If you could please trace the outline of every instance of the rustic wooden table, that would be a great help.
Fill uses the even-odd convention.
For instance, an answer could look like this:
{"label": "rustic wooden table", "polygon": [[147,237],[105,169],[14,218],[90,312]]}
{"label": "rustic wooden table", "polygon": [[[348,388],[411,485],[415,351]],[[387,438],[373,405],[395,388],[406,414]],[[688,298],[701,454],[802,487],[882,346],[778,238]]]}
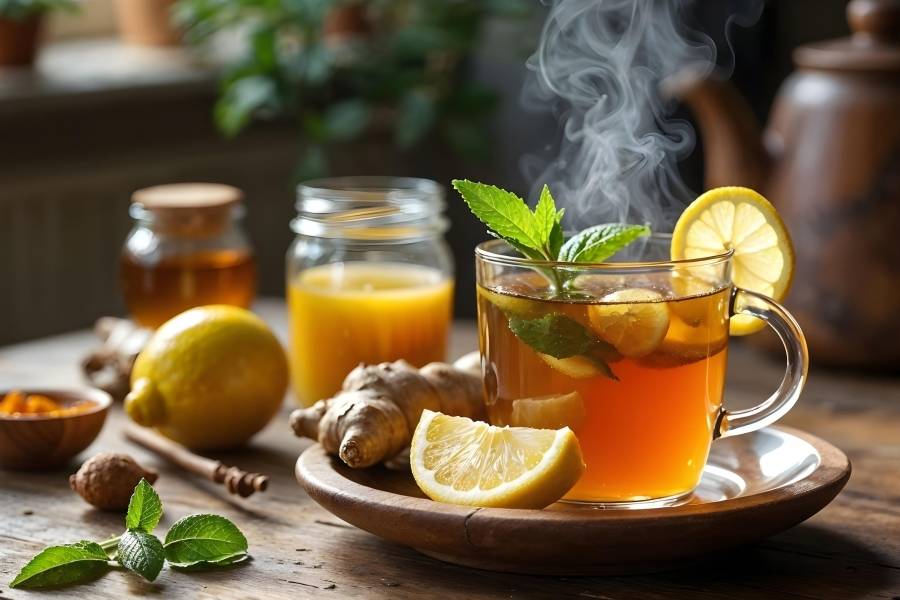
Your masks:
{"label": "rustic wooden table", "polygon": [[[595,578],[568,578],[509,575],[450,566],[380,539],[343,523],[314,504],[293,480],[293,463],[309,442],[292,437],[285,418],[289,407],[247,449],[219,456],[237,465],[272,475],[269,491],[244,500],[227,495],[219,486],[184,475],[122,437],[123,412],[116,407],[99,439],[82,458],[101,450],[123,450],[162,473],[156,486],[166,507],[162,527],[189,513],[209,511],[226,515],[246,531],[254,561],[240,567],[216,573],[175,574],[166,569],[152,585],[123,572],[113,572],[94,583],[46,593],[12,590],[5,586],[29,557],[46,544],[83,539],[105,539],[121,531],[121,517],[92,510],[68,489],[66,478],[78,465],[47,473],[0,472],[0,598],[78,597],[83,598],[121,598],[128,595],[191,598],[551,598],[572,597],[605,599],[720,598],[796,598],[813,599],[882,598],[900,600],[900,379],[880,378],[813,371],[805,396],[784,422],[809,431],[841,447],[853,461],[854,472],[846,489],[830,506],[804,524],[764,542],[719,555],[682,570],[643,576]],[[94,342],[89,332],[78,332],[0,349],[0,387],[13,384],[79,385],[78,360]],[[781,364],[735,344],[730,360],[728,403],[749,405],[774,389],[781,377]],[[455,328],[452,347],[455,356],[476,346],[473,324],[461,323]],[[262,301],[257,310],[280,332],[285,332],[283,303]]]}

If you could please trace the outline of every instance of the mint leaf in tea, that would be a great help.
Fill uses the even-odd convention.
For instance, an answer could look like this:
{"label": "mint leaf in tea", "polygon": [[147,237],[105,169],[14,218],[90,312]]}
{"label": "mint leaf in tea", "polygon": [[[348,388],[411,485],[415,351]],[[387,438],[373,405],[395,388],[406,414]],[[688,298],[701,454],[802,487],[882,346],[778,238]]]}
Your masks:
{"label": "mint leaf in tea", "polygon": [[[579,357],[588,359],[593,365],[585,364],[584,372],[594,374],[598,369],[601,374],[612,379],[617,379],[604,357],[614,356],[616,352],[614,348],[591,333],[587,328],[577,321],[563,314],[552,313],[536,318],[529,319],[507,313],[508,326],[515,336],[542,355],[564,360]],[[577,366],[577,362],[562,363],[544,358],[545,362],[555,365],[557,369]]]}

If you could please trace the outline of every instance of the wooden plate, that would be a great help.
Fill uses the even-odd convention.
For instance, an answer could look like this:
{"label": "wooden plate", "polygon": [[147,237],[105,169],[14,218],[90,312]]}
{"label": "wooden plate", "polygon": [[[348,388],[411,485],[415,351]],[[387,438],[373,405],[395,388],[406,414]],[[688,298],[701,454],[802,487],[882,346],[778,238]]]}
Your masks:
{"label": "wooden plate", "polygon": [[807,433],[784,427],[770,427],[751,434],[715,441],[701,484],[690,502],[677,507],[635,510],[600,510],[586,506],[558,503],[544,510],[476,508],[434,502],[424,497],[408,472],[376,468],[355,471],[324,452],[318,444],[306,449],[297,461],[296,478],[316,502],[341,519],[378,536],[411,547],[440,560],[483,569],[534,574],[577,575],[616,574],[666,569],[702,554],[765,538],[801,522],[825,507],[845,485],[851,470],[847,457],[836,447]]}

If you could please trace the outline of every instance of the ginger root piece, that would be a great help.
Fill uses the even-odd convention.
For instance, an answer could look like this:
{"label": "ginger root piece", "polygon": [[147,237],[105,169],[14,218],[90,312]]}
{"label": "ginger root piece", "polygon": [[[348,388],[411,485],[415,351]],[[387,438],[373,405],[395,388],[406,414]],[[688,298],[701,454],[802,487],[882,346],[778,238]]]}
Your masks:
{"label": "ginger root piece", "polygon": [[423,410],[428,409],[451,415],[484,420],[485,412],[481,378],[479,374],[443,363],[431,363],[418,370],[402,360],[391,363],[357,367],[345,378],[342,391],[333,398],[321,400],[310,407],[294,410],[289,421],[296,435],[317,440],[329,453],[338,455],[348,466],[362,468],[393,459],[408,446]]}
{"label": "ginger root piece", "polygon": [[158,473],[142,468],[130,455],[118,453],[100,453],[87,460],[76,473],[69,477],[70,487],[80,495],[87,503],[104,510],[123,510],[127,507],[134,488],[143,478],[152,484],[158,477]]}
{"label": "ginger root piece", "polygon": [[82,361],[82,372],[90,384],[106,391],[119,400],[123,399],[130,389],[130,375],[135,358],[147,343],[152,334],[151,330],[141,327],[129,320],[112,317],[101,317],[94,326],[94,332],[102,344],[90,352]]}

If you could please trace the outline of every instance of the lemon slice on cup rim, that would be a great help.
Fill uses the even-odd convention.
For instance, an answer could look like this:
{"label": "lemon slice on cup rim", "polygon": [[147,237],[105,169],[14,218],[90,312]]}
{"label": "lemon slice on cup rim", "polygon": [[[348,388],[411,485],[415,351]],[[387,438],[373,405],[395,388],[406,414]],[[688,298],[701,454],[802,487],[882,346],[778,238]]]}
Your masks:
{"label": "lemon slice on cup rim", "polygon": [[[780,302],[787,294],[793,279],[795,257],[791,238],[784,223],[771,203],[759,193],[749,188],[735,186],[715,188],[704,193],[688,206],[677,221],[672,235],[671,256],[673,260],[694,259],[718,255],[733,249],[732,270],[732,281],[738,287],[762,294]],[[764,321],[749,315],[736,315],[730,318],[730,335],[748,335],[765,327]]]}
{"label": "lemon slice on cup rim", "polygon": [[558,500],[577,482],[585,468],[579,443],[574,433],[567,427],[556,430],[521,427],[500,427],[462,417],[449,416],[425,409],[414,434],[410,450],[410,466],[416,482],[421,490],[433,500],[455,504],[488,507],[541,509]]}

